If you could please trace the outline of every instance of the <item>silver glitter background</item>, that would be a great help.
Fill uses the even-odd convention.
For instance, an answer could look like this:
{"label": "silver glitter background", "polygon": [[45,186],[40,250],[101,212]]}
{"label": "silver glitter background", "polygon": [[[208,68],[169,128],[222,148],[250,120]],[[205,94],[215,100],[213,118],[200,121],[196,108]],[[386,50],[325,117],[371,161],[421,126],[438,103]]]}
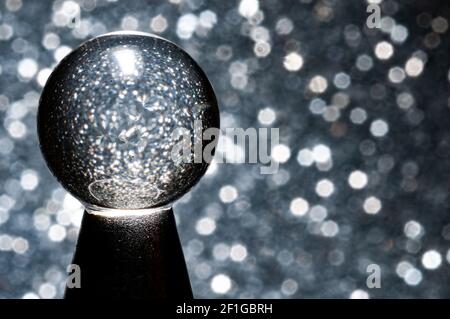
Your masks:
{"label": "silver glitter background", "polygon": [[[449,6],[447,1],[371,1],[382,5],[381,29],[367,29],[367,2],[327,0],[267,1],[250,0],[228,1],[180,0],[143,2],[94,0],[42,1],[3,0],[0,5],[0,298],[57,298],[62,296],[66,267],[72,258],[82,211],[81,206],[59,186],[46,167],[39,151],[35,129],[38,98],[48,75],[57,62],[83,41],[102,33],[119,30],[136,30],[156,33],[181,45],[202,67],[215,89],[220,107],[222,127],[280,127],[281,144],[272,150],[272,157],[281,163],[279,173],[272,175],[260,175],[258,165],[214,164],[198,185],[174,206],[195,297],[348,298],[450,297],[450,247],[449,184],[450,158],[449,41]],[[368,289],[366,268],[370,263],[381,266],[381,289]],[[219,150],[232,152],[231,142],[223,138]]]}

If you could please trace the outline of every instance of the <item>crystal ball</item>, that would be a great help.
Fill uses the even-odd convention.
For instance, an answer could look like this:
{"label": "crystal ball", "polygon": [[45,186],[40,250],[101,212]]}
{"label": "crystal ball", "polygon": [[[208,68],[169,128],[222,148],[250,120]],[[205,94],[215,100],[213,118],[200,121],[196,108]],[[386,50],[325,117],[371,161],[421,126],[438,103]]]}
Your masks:
{"label": "crystal ball", "polygon": [[219,112],[215,95],[207,77],[195,61],[183,50],[175,44],[159,37],[143,33],[126,33],[121,32],[102,35],[86,42],[66,56],[56,67],[46,83],[40,99],[37,119],[40,147],[48,167],[65,189],[91,209],[146,209],[166,206],[187,192],[205,173],[209,162],[194,160],[193,152],[184,153],[176,160],[176,147],[187,140],[189,146],[200,145],[203,149],[210,143],[214,147],[218,140],[207,141],[202,138],[202,133],[209,128],[219,128]]}

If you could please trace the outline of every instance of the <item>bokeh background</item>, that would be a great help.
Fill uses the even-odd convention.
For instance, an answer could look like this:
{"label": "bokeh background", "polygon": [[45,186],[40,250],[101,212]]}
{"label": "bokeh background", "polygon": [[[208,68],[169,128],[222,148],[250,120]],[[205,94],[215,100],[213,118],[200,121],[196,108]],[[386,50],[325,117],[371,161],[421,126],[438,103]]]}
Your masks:
{"label": "bokeh background", "polygon": [[[214,1],[196,0],[143,1],[71,0],[62,1],[0,0],[0,298],[59,298],[63,295],[66,266],[71,263],[83,210],[80,204],[60,187],[47,169],[39,152],[36,134],[36,112],[40,93],[52,69],[72,49],[93,36],[116,30],[137,30],[158,34],[179,44],[195,58],[211,80],[220,103],[222,127],[279,127],[281,144],[272,148],[272,158],[280,163],[278,174],[261,175],[256,164],[214,164],[198,185],[175,205],[179,231],[195,296],[199,298],[231,297],[242,298],[450,298],[450,233],[449,196],[450,170],[449,27],[450,7],[448,1],[371,0],[382,8],[381,28],[369,29],[366,24],[367,1],[303,0],[288,1],[262,0]],[[381,269],[381,289],[369,289],[366,285],[368,264],[377,264]],[[233,141],[223,138],[219,151],[230,157],[241,157],[246,150],[233,147]]]}

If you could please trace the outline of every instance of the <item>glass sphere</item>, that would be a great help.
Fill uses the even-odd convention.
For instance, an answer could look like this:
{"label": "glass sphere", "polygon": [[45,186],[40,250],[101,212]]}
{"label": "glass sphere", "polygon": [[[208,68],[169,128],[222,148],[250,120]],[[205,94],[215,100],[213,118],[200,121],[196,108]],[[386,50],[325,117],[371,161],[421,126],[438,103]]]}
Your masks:
{"label": "glass sphere", "polygon": [[[201,142],[202,149],[212,141],[203,142],[201,135],[204,130],[219,127],[219,111],[213,90],[205,74],[191,57],[175,44],[161,38],[143,33],[124,33],[120,32],[103,35],[87,41],[62,60],[48,79],[41,96],[38,112],[38,133],[41,150],[49,168],[65,189],[91,209],[111,208],[116,209],[146,209],[167,205],[187,192],[203,175],[209,165],[204,160],[194,162],[192,152],[185,161],[174,161],[172,152],[181,137],[173,132],[181,128],[188,133],[192,145]],[[201,132],[195,132],[196,123],[201,123]]]}

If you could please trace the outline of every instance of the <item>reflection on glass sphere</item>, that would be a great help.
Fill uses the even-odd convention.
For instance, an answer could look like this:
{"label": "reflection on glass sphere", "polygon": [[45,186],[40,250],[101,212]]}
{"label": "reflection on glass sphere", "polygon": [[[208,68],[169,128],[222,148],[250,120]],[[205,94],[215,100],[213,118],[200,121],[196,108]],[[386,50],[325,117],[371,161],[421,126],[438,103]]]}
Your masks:
{"label": "reflection on glass sphere", "polygon": [[38,115],[38,131],[42,152],[49,167],[61,184],[73,195],[92,208],[142,209],[163,206],[182,196],[197,182],[207,169],[208,163],[194,163],[193,159],[179,163],[172,160],[171,152],[178,141],[172,133],[181,127],[189,132],[193,144],[201,138],[201,134],[194,134],[194,121],[201,121],[203,130],[213,127],[219,128],[219,113],[214,92],[206,76],[192,58],[176,45],[159,37],[141,33],[111,33],[90,40],[69,54],[56,68],[48,80],[41,97]]}

